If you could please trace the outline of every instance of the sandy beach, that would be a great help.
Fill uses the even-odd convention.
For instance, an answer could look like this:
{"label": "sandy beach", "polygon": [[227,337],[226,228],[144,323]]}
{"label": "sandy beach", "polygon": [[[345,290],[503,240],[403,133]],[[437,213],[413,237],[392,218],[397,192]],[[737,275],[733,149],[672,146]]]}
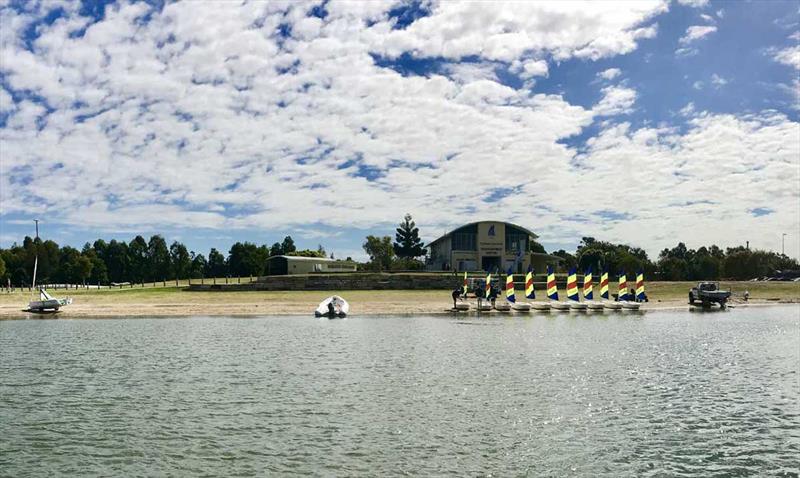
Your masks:
{"label": "sandy beach", "polygon": [[[246,316],[291,315],[308,316],[322,299],[333,293],[328,291],[237,292],[190,292],[178,287],[88,290],[84,289],[50,291],[56,297],[71,296],[75,301],[56,315],[60,318],[162,317],[167,316]],[[417,290],[363,291],[338,291],[351,303],[351,315],[409,314],[433,314],[446,313],[452,303],[449,290]],[[738,307],[800,302],[800,283],[778,282],[731,282],[722,284],[723,288],[732,290],[734,294],[730,305]],[[688,308],[686,295],[692,284],[687,282],[653,282],[648,285],[649,302],[642,304],[642,310],[656,310]],[[28,318],[42,316],[22,312],[33,294],[27,291],[0,292],[0,319]],[[742,296],[747,289],[751,299],[745,303]],[[543,300],[541,293],[536,300]]]}

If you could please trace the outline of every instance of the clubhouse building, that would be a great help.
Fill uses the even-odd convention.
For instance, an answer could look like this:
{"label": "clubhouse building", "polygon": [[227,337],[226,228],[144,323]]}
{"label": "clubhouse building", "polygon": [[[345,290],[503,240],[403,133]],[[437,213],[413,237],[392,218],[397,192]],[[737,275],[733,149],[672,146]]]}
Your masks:
{"label": "clubhouse building", "polygon": [[510,268],[516,273],[524,273],[531,264],[537,273],[542,273],[548,264],[556,266],[560,260],[559,257],[546,254],[529,252],[529,244],[539,236],[521,226],[505,222],[493,221],[482,221],[464,225],[448,233],[426,245],[428,251],[427,270],[442,271],[440,270],[504,272]]}

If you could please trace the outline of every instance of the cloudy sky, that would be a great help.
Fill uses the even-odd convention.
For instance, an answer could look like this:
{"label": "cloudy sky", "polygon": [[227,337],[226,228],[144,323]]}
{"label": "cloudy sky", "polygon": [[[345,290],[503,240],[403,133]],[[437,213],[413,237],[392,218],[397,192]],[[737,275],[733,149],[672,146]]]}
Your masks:
{"label": "cloudy sky", "polygon": [[405,212],[412,212],[426,240],[462,223],[490,218],[514,222],[536,231],[547,248],[573,248],[583,235],[645,247],[651,255],[682,240],[689,246],[743,244],[780,251],[782,234],[786,232],[786,254],[800,256],[800,12],[797,2],[630,1],[610,2],[321,2],[200,1],[169,3],[23,2],[0,0],[0,247],[33,233],[32,218],[41,218],[44,236],[75,247],[99,237],[129,240],[135,234],[161,233],[205,254],[210,246],[227,250],[236,239],[269,244],[291,233],[303,248],[322,244],[339,255],[364,256],[359,247],[365,234],[390,234]]}

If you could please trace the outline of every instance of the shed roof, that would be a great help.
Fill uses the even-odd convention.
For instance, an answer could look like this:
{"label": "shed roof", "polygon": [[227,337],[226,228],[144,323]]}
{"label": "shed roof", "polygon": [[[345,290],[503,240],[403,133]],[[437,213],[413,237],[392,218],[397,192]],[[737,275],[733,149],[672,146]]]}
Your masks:
{"label": "shed roof", "polygon": [[478,221],[465,224],[458,227],[448,232],[442,236],[427,244],[425,247],[429,247],[438,242],[452,235],[456,231],[462,228],[483,223],[501,223],[512,226],[525,232],[532,238],[535,239],[539,236],[526,228],[513,223],[508,222],[504,221],[499,221],[487,220],[485,221]]}

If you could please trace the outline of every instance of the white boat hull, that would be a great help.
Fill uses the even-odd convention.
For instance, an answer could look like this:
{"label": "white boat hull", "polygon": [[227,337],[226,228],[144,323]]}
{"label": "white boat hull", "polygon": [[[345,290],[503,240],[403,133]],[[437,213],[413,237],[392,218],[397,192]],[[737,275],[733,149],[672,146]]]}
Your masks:
{"label": "white boat hull", "polygon": [[483,301],[477,305],[476,306],[476,310],[481,311],[491,311],[492,307],[490,302]]}
{"label": "white boat hull", "polygon": [[605,305],[601,302],[589,301],[584,302],[586,303],[588,310],[603,310]]}
{"label": "white boat hull", "polygon": [[603,305],[605,309],[614,310],[620,310],[622,309],[622,305],[618,302],[605,301],[604,300]]}
{"label": "white boat hull", "polygon": [[511,305],[507,302],[496,302],[495,305],[495,310],[502,312],[509,312],[511,309]]}
{"label": "white boat hull", "polygon": [[[331,296],[322,301],[313,314],[317,317],[340,318],[346,317],[349,312],[349,304],[342,298],[338,296]],[[333,312],[332,314],[327,304],[333,302]]]}
{"label": "white boat hull", "polygon": [[520,303],[515,303],[511,305],[512,310],[522,312],[527,312],[531,310],[531,304],[522,302]]}
{"label": "white boat hull", "polygon": [[466,302],[460,301],[458,302],[457,302],[454,309],[457,311],[468,311],[470,308],[470,304]]}
{"label": "white boat hull", "polygon": [[534,302],[530,304],[532,310],[541,311],[550,311],[551,307],[552,306],[548,303],[544,302]]}
{"label": "white boat hull", "polygon": [[574,301],[576,302],[571,302],[569,305],[570,310],[574,310],[579,311],[587,310],[587,305],[585,304],[586,303]]}
{"label": "white boat hull", "polygon": [[640,304],[636,302],[623,301],[621,304],[623,310],[639,310],[640,308]]}
{"label": "white boat hull", "polygon": [[551,310],[562,311],[568,311],[570,310],[570,306],[568,303],[564,302],[552,301],[550,305]]}

